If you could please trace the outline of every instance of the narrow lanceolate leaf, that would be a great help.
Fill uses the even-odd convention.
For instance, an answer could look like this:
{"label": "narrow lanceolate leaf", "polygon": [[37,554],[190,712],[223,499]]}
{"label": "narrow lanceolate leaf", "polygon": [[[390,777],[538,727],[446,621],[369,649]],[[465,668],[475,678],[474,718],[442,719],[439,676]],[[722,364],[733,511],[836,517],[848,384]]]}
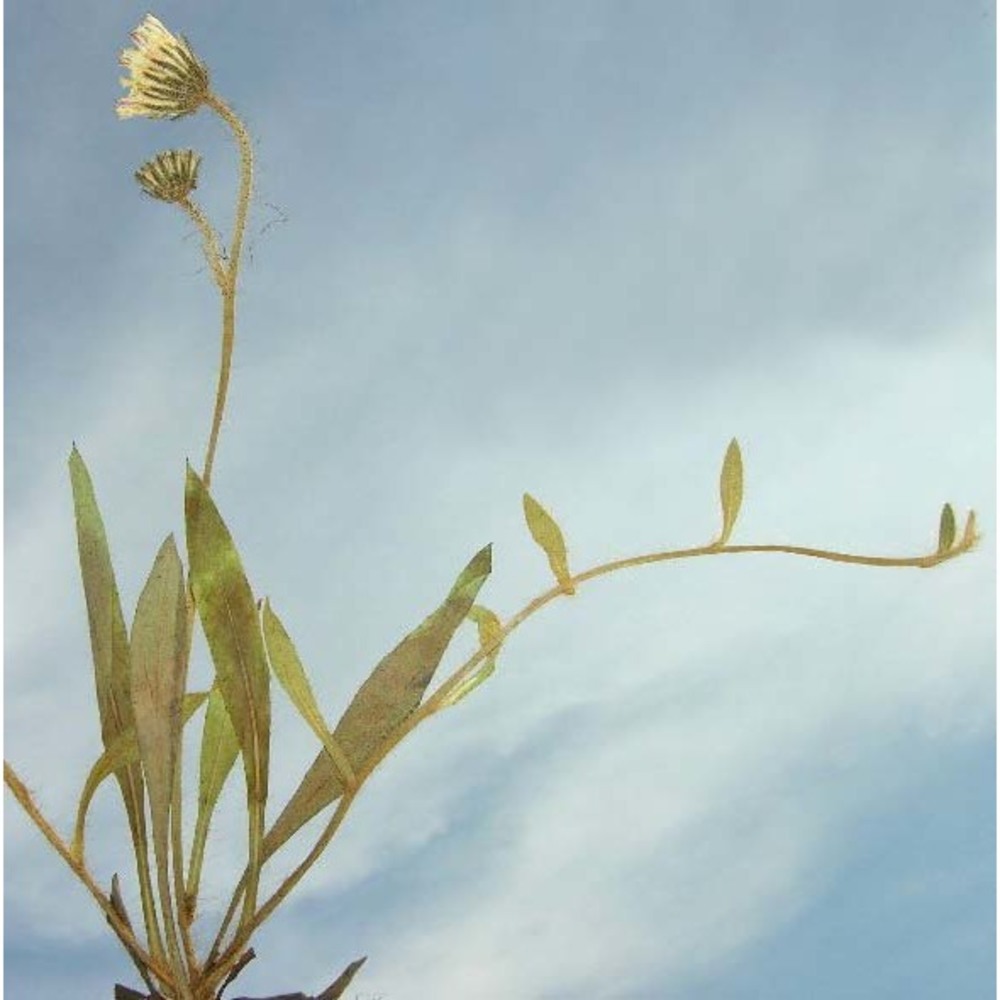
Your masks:
{"label": "narrow lanceolate leaf", "polygon": [[[74,446],[68,462],[73,495],[80,565],[87,608],[95,677],[96,692],[103,744],[107,750],[126,731],[133,729],[134,721],[130,690],[130,663],[128,638],[104,527],[94,492],[91,478],[82,457]],[[135,759],[131,764],[117,768],[116,777],[121,789],[134,845],[144,856],[146,839],[143,779],[139,764]]]}
{"label": "narrow lanceolate leaf", "polygon": [[240,745],[231,721],[220,689],[216,683],[209,693],[203,732],[200,759],[198,809],[190,859],[190,867],[186,886],[187,906],[192,908],[198,894],[203,858],[212,816],[225,783],[239,755]]}
{"label": "narrow lanceolate leaf", "polygon": [[720,478],[720,494],[723,522],[722,531],[716,544],[722,546],[728,542],[740,511],[743,497],[743,465],[740,449],[737,441],[734,437],[730,442],[725,455]]}
{"label": "narrow lanceolate leaf", "polygon": [[568,566],[567,548],[561,530],[553,518],[530,494],[525,493],[523,497],[523,508],[526,522],[533,539],[545,552],[551,569],[557,581],[567,594],[574,594],[575,590]]}
{"label": "narrow lanceolate leaf", "polygon": [[[101,755],[91,769],[85,782],[79,803],[73,845],[73,854],[82,859],[86,818],[93,797],[102,782],[112,775],[124,768],[140,762],[140,750],[135,728],[133,727],[120,735]],[[198,692],[185,695],[183,701],[183,723],[187,722],[208,696],[208,692]]]}
{"label": "narrow lanceolate leaf", "polygon": [[[383,658],[357,692],[332,734],[337,745],[342,748],[355,774],[376,759],[387,738],[418,706],[454,634],[467,615],[491,570],[491,547],[487,546],[474,557],[461,573],[442,604]],[[309,820],[344,792],[344,783],[325,749],[317,757],[289,802],[265,838],[264,856],[270,856]]]}
{"label": "narrow lanceolate leaf", "polygon": [[941,512],[939,526],[939,536],[937,554],[943,554],[947,552],[953,547],[956,536],[956,523],[953,509],[949,503],[945,503]]}
{"label": "narrow lanceolate leaf", "polygon": [[216,672],[217,681],[240,745],[245,770],[249,804],[262,809],[267,796],[270,714],[268,670],[254,598],[232,538],[202,480],[188,467],[185,506],[191,585]]}
{"label": "narrow lanceolate leaf", "polygon": [[316,701],[315,696],[295,647],[280,620],[270,607],[269,602],[265,601],[263,609],[262,624],[265,646],[272,669],[284,689],[300,714],[320,740],[346,786],[353,787],[356,783],[354,772],[342,748],[338,745],[331,732]]}
{"label": "narrow lanceolate leaf", "polygon": [[181,748],[182,707],[187,667],[187,615],[183,569],[172,535],[161,546],[137,605],[131,636],[131,694],[140,756],[148,795],[155,857],[161,876],[169,870],[169,818]]}

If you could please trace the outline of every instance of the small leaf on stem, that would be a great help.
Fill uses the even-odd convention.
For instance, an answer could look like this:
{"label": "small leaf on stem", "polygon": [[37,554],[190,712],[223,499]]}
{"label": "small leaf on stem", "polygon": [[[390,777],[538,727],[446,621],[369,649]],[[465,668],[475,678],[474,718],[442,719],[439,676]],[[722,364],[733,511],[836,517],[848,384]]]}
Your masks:
{"label": "small leaf on stem", "polygon": [[737,440],[733,437],[726,451],[720,477],[720,495],[723,519],[722,531],[715,545],[724,546],[728,541],[740,512],[743,496],[743,466],[741,452]]}
{"label": "small leaf on stem", "polygon": [[956,524],[954,512],[950,503],[945,503],[941,512],[939,524],[939,536],[937,554],[943,554],[947,552],[953,547],[956,535]]}
{"label": "small leaf on stem", "polygon": [[523,509],[526,522],[533,539],[545,553],[554,576],[566,594],[573,595],[575,591],[568,565],[567,549],[562,532],[553,518],[537,500],[526,492],[523,496]]}
{"label": "small leaf on stem", "polygon": [[967,517],[961,541],[962,548],[971,548],[978,541],[977,524],[975,511],[970,510]]}

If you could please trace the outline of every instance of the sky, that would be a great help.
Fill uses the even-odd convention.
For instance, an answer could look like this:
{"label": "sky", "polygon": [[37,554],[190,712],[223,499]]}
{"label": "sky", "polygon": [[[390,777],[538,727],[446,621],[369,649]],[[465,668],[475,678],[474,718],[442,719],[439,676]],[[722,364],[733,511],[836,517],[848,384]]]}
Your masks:
{"label": "sky", "polygon": [[[522,523],[521,495],[528,490],[559,520],[575,571],[621,556],[706,544],[719,532],[718,467],[733,435],[741,442],[747,486],[733,542],[796,544],[899,557],[933,550],[941,504],[977,510],[983,538],[975,552],[931,571],[848,566],[777,555],[728,556],[650,566],[598,579],[531,619],[506,642],[495,675],[464,702],[421,727],[376,771],[323,860],[263,928],[234,994],[318,992],[354,957],[370,956],[349,994],[359,1000],[694,1000],[993,997],[995,989],[995,11],[981,0],[794,2],[347,0],[286,4],[165,2],[153,11],[192,45],[254,136],[258,172],[241,283],[233,380],[212,489],[258,596],[268,596],[294,639],[328,719],[336,719],[372,666],[437,604],[472,553],[492,541],[495,569],[479,600],[506,618],[551,585],[547,564]],[[128,617],[164,536],[183,538],[183,462],[202,463],[218,362],[218,302],[192,225],[175,209],[142,196],[131,173],[162,148],[194,148],[202,154],[199,201],[228,239],[236,181],[236,153],[221,123],[206,112],[174,122],[117,121],[118,53],[147,8],[114,0],[12,0],[6,4],[4,752],[59,830],[69,832],[83,779],[101,750],[66,462],[75,441],[93,476]],[[87,894],[7,795],[4,814],[5,984],[10,996],[103,998],[137,977]],[[224,793],[208,861],[197,941],[210,939],[246,852],[238,771]],[[110,785],[97,794],[89,825],[89,860],[102,885],[119,871],[133,914],[138,908],[120,800]],[[319,747],[273,684],[272,819]],[[275,858],[266,888],[299,862],[319,830],[314,824]],[[205,643],[196,644],[192,686],[208,686]],[[438,676],[476,646],[465,629]],[[197,731],[188,735],[187,781],[195,781]]]}

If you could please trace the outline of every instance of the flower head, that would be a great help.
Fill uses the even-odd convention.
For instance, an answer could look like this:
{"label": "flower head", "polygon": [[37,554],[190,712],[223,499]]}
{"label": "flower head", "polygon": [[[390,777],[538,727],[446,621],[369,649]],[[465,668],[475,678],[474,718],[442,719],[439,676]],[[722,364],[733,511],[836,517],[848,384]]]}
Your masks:
{"label": "flower head", "polygon": [[197,187],[197,174],[201,157],[192,150],[168,150],[160,153],[140,167],[135,174],[136,180],[147,194],[162,201],[174,203],[184,200]]}
{"label": "flower head", "polygon": [[117,102],[116,110],[119,117],[177,118],[195,112],[210,94],[208,69],[196,56],[183,36],[174,36],[154,15],[148,14],[131,35],[135,48],[122,50],[119,61],[130,73],[130,77],[121,79],[122,86],[128,89],[128,95]]}

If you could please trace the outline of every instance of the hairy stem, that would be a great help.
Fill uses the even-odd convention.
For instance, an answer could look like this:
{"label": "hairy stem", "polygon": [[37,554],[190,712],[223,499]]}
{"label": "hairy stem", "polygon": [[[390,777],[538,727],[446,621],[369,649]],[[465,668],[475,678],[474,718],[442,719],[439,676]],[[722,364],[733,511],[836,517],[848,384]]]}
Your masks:
{"label": "hairy stem", "polygon": [[223,119],[233,132],[240,149],[241,176],[232,238],[229,249],[229,260],[220,287],[222,292],[223,308],[221,361],[212,424],[202,478],[206,487],[210,486],[211,478],[228,391],[235,334],[235,303],[239,267],[253,181],[253,150],[249,135],[244,125],[227,104],[214,94],[210,94],[206,103]]}
{"label": "hairy stem", "polygon": [[130,953],[146,964],[147,968],[164,984],[172,988],[174,984],[173,975],[162,963],[147,952],[137,940],[129,927],[121,918],[109,898],[102,892],[85,866],[78,860],[44,816],[32,798],[30,793],[11,765],[4,760],[4,781],[20,805],[48,842],[85,886],[104,913],[119,939]]}
{"label": "hairy stem", "polygon": [[203,253],[212,272],[214,280],[220,291],[224,294],[227,282],[227,275],[223,263],[222,253],[217,234],[200,208],[190,197],[186,197],[177,202],[196,225],[202,235]]}

